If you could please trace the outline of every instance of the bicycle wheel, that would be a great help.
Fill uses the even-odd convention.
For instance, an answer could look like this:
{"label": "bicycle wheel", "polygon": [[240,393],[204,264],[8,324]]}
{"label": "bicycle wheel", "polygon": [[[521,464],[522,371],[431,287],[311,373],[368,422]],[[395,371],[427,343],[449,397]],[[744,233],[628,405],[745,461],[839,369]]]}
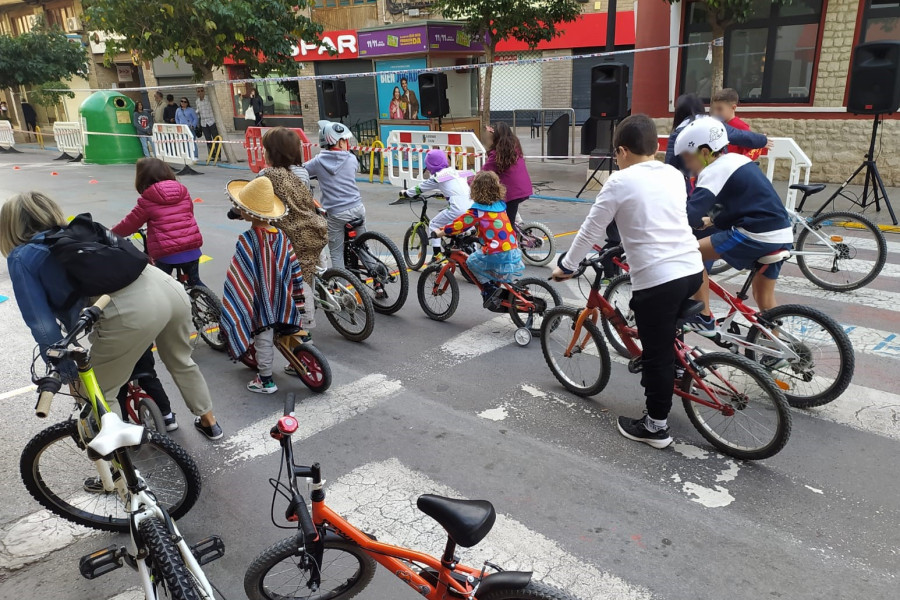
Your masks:
{"label": "bicycle wheel", "polygon": [[310,390],[317,393],[323,393],[329,388],[332,382],[332,373],[328,362],[322,351],[311,344],[301,344],[293,350],[294,359],[300,364],[292,365],[297,372],[299,377]]}
{"label": "bicycle wheel", "polygon": [[403,307],[408,295],[409,285],[407,268],[400,251],[392,240],[377,232],[369,231],[359,236],[354,243],[354,250],[358,258],[360,273],[359,277],[372,298],[375,311],[384,314],[393,314]]}
{"label": "bicycle wheel", "polygon": [[569,593],[544,583],[536,581],[531,581],[525,588],[519,589],[501,589],[492,591],[486,594],[477,594],[477,600],[577,600],[577,598]]}
{"label": "bicycle wheel", "polygon": [[444,321],[454,314],[459,302],[459,287],[453,273],[448,270],[438,284],[437,280],[444,264],[434,264],[422,271],[417,284],[417,292],[419,303],[423,310],[430,319],[438,321]]}
{"label": "bicycle wheel", "polygon": [[246,353],[240,357],[239,361],[250,369],[254,370],[258,370],[258,363],[256,357],[255,346],[251,343],[250,347]]}
{"label": "bicycle wheel", "polygon": [[137,412],[140,424],[150,430],[166,436],[165,420],[156,402],[147,394],[142,392],[138,401]]}
{"label": "bicycle wheel", "polygon": [[725,261],[721,259],[714,261],[714,262],[709,272],[710,275],[716,275],[721,274],[728,271],[733,268]]}
{"label": "bicycle wheel", "polygon": [[198,600],[207,596],[198,588],[196,581],[184,563],[183,558],[177,546],[176,538],[163,520],[158,517],[150,517],[141,521],[138,527],[139,532],[148,552],[147,562],[156,588],[157,597],[173,600]]}
{"label": "bicycle wheel", "polygon": [[[613,307],[618,309],[628,326],[634,328],[636,324],[634,313],[630,306],[632,295],[632,289],[630,276],[627,272],[612,279],[604,293],[604,297]],[[601,324],[607,340],[617,353],[626,358],[632,358],[619,333],[605,317],[601,316]],[[640,349],[640,339],[635,337],[633,340]]]}
{"label": "bicycle wheel", "polygon": [[529,222],[521,225],[519,229],[520,234],[518,242],[525,263],[534,266],[547,266],[555,257],[555,239],[550,229],[545,224],[537,222]]}
{"label": "bicycle wheel", "polygon": [[570,357],[565,357],[566,351],[575,334],[575,326],[582,309],[569,306],[560,306],[551,309],[545,314],[540,332],[541,346],[545,361],[559,382],[569,391],[580,396],[591,396],[600,393],[608,383],[610,375],[610,356],[600,331],[592,321],[586,319]]}
{"label": "bicycle wheel", "polygon": [[427,257],[429,245],[427,236],[425,231],[426,227],[423,223],[417,222],[410,227],[406,232],[403,241],[403,251],[405,262],[410,269],[417,271],[421,269],[425,262]]}
{"label": "bicycle wheel", "polygon": [[[561,298],[556,289],[547,282],[536,278],[523,278],[513,284],[516,288],[526,291],[527,295],[531,297],[536,309],[532,317],[532,325],[530,329],[533,335],[539,335],[544,316],[548,310],[562,304]],[[516,302],[510,301],[509,314],[516,327],[525,327],[529,315],[528,311],[522,311]]]}
{"label": "bicycle wheel", "polygon": [[364,290],[363,285],[356,276],[344,269],[330,268],[323,273],[320,278],[323,286],[329,293],[332,299],[341,309],[337,310],[325,309],[326,318],[337,331],[348,340],[360,342],[368,338],[374,329],[375,312],[371,298]]}
{"label": "bicycle wheel", "polygon": [[[773,355],[780,355],[781,344],[786,344],[800,357],[792,362],[775,368],[771,373],[781,388],[790,405],[799,408],[808,408],[825,404],[839,397],[849,387],[855,368],[855,357],[851,342],[843,328],[829,316],[811,307],[802,305],[783,305],[759,314],[758,319],[776,336],[776,340],[769,338],[757,327],[751,328],[747,336],[748,343],[773,348]],[[746,354],[749,359],[759,361],[766,356],[763,352],[748,349]]]}
{"label": "bicycle wheel", "polygon": [[349,599],[359,594],[372,581],[376,568],[376,562],[355,544],[326,538],[320,571],[321,583],[315,591],[310,590],[308,584],[314,562],[311,556],[300,551],[302,544],[295,536],[282,540],[264,551],[251,563],[244,576],[244,590],[250,600],[289,600],[293,599],[314,600],[328,600]]}
{"label": "bicycle wheel", "polygon": [[876,225],[861,215],[848,212],[836,211],[822,214],[808,222],[797,237],[795,248],[798,265],[806,278],[821,288],[833,291],[850,291],[866,286],[878,276],[884,266],[887,256],[887,245],[884,235]]}
{"label": "bicycle wheel", "polygon": [[[52,426],[40,432],[31,439],[23,451],[20,461],[20,472],[26,488],[41,505],[58,515],[78,524],[106,531],[128,533],[128,514],[117,493],[91,493],[84,490],[84,480],[97,476],[97,469],[87,456],[79,438],[76,421],[71,419]],[[148,442],[137,448],[128,450],[135,466],[159,502],[175,520],[187,513],[198,499],[201,488],[201,479],[198,467],[188,454],[168,436],[150,431]],[[110,462],[109,466],[115,475],[116,467]]]}
{"label": "bicycle wheel", "polygon": [[[693,360],[703,375],[703,380],[714,396],[713,400],[733,413],[727,416],[721,408],[711,407],[683,398],[683,404],[690,420],[703,437],[724,454],[743,460],[757,460],[771,457],[780,451],[789,439],[792,425],[790,409],[785,398],[768,373],[759,365],[742,356],[723,352],[702,354]],[[681,389],[685,391],[693,390],[694,394],[704,399],[709,395],[704,391],[697,389],[690,374],[686,374],[681,382]]]}
{"label": "bicycle wheel", "polygon": [[219,331],[219,327],[223,306],[217,295],[205,286],[193,286],[188,292],[191,299],[193,323],[203,341],[216,351],[225,351],[226,343]]}

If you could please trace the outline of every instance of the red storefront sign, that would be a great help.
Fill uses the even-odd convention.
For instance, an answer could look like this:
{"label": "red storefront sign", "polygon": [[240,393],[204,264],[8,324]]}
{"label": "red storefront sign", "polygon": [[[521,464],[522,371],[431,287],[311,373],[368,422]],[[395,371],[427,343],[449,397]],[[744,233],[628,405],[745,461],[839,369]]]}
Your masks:
{"label": "red storefront sign", "polygon": [[[580,48],[601,47],[605,45],[607,18],[607,13],[587,13],[570,23],[564,24],[560,27],[562,34],[548,42],[542,42],[537,45],[536,50],[574,49]],[[616,15],[615,46],[635,46],[635,13],[631,11],[619,11]],[[528,51],[529,47],[526,43],[513,40],[505,40],[497,44],[497,52],[502,53]]]}
{"label": "red storefront sign", "polygon": [[[296,61],[302,62],[349,59],[357,59],[359,54],[357,31],[353,30],[340,30],[338,31],[327,31],[320,35],[320,44],[313,44],[301,41],[293,47],[292,54]],[[223,62],[227,65],[239,65],[233,58],[229,57]],[[329,53],[329,48],[337,49],[337,54],[333,55]]]}

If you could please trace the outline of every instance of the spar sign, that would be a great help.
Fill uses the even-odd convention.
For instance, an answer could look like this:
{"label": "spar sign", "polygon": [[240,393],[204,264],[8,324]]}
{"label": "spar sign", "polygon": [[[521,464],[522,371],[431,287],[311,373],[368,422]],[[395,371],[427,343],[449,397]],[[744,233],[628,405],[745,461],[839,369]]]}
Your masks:
{"label": "spar sign", "polygon": [[[301,40],[298,45],[293,47],[292,56],[299,62],[358,58],[359,57],[357,32],[353,30],[325,31],[321,36],[318,44],[305,42]],[[336,55],[329,54],[332,49],[337,51]]]}

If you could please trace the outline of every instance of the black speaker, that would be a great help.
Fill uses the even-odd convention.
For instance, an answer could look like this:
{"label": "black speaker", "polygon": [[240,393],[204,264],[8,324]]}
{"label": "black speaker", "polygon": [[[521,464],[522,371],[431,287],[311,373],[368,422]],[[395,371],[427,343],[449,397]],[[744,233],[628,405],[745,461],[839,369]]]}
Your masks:
{"label": "black speaker", "polygon": [[869,42],[857,46],[854,52],[849,88],[848,112],[855,114],[881,114],[897,112],[900,107],[900,41]]}
{"label": "black speaker", "polygon": [[347,117],[349,114],[349,109],[346,97],[346,84],[344,80],[338,79],[327,79],[321,81],[322,89],[322,94],[324,113],[330,119]]}
{"label": "black speaker", "polygon": [[617,120],[625,117],[628,111],[627,100],[627,89],[629,74],[628,66],[622,63],[605,63],[592,67],[591,72],[591,83],[590,87],[591,101],[590,116],[600,119],[613,119]]}
{"label": "black speaker", "polygon": [[447,89],[448,85],[446,73],[424,73],[420,74],[418,79],[420,100],[420,111],[422,116],[428,118],[436,118],[443,117],[449,114],[450,110],[447,95]]}

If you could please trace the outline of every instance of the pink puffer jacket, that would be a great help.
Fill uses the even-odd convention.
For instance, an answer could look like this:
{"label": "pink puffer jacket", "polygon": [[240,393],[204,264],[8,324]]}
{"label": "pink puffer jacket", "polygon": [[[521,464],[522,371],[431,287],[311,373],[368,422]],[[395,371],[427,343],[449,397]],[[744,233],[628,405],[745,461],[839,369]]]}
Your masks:
{"label": "pink puffer jacket", "polygon": [[155,260],[183,252],[200,248],[203,242],[200,230],[194,217],[192,197],[186,187],[174,180],[164,180],[146,188],[133,210],[111,230],[121,236],[130,236],[147,223],[148,253]]}

